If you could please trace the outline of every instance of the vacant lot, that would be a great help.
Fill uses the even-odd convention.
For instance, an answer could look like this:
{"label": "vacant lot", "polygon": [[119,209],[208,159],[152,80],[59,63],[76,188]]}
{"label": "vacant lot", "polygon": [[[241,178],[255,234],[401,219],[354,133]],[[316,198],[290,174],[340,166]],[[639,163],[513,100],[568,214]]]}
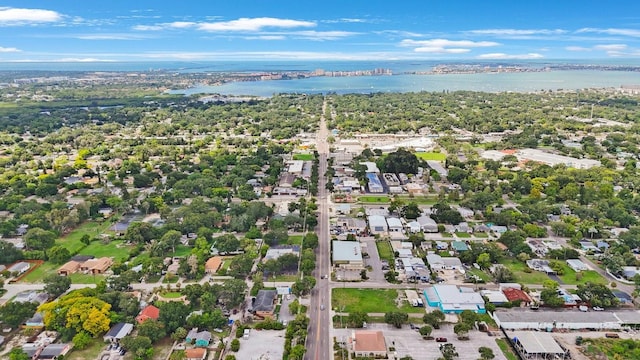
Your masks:
{"label": "vacant lot", "polygon": [[569,267],[566,263],[562,263],[564,271],[564,275],[560,275],[559,277],[564,284],[574,285],[583,284],[587,282],[606,284],[608,282],[594,270],[582,271],[578,273]]}
{"label": "vacant lot", "polygon": [[421,152],[419,153],[415,153],[415,154],[419,159],[424,160],[446,161],[446,154],[441,153],[437,152]]}
{"label": "vacant lot", "polygon": [[541,284],[545,281],[550,279],[547,275],[541,272],[535,271],[527,272],[528,268],[526,264],[517,260],[513,259],[504,259],[499,262],[508,268],[514,273],[515,277],[514,281],[519,283],[526,284]]}
{"label": "vacant lot", "polygon": [[393,250],[389,241],[383,240],[381,241],[376,241],[376,245],[380,259],[388,261],[389,265],[392,266],[393,264],[394,254]]}
{"label": "vacant lot", "polygon": [[256,360],[279,360],[283,357],[285,338],[284,340],[285,330],[274,331],[272,330],[263,330],[259,331],[254,329],[250,331],[249,339],[240,338],[240,350],[235,354],[237,359]]}
{"label": "vacant lot", "polygon": [[298,160],[309,161],[313,160],[313,154],[294,154],[293,157],[294,160]]}
{"label": "vacant lot", "polygon": [[84,255],[91,255],[97,258],[104,257],[113,257],[115,261],[123,261],[128,260],[130,251],[133,247],[124,245],[122,241],[112,241],[107,243],[100,241],[94,241],[87,246],[81,249],[77,254]]}
{"label": "vacant lot", "polygon": [[362,196],[358,197],[358,201],[361,203],[375,203],[386,204],[390,202],[390,200],[388,196],[384,195],[365,195],[367,196]]}
{"label": "vacant lot", "polygon": [[57,240],[55,244],[61,245],[68,249],[74,255],[86,245],[80,241],[85,234],[92,238],[97,237],[108,229],[111,224],[111,221],[101,221],[103,222],[88,221],[78,227],[67,235]]}
{"label": "vacant lot", "polygon": [[403,301],[402,305],[398,307],[398,291],[395,289],[361,289],[335,288],[332,293],[332,307],[341,311],[348,312],[383,313],[395,311],[399,311],[407,313],[420,313],[424,312],[424,308],[414,307]]}

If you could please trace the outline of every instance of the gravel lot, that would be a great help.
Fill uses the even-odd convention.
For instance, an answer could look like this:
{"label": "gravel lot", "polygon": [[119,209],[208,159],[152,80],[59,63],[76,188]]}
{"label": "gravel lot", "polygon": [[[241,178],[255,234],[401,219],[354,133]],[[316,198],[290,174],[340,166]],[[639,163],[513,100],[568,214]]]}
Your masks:
{"label": "gravel lot", "polygon": [[249,339],[240,338],[240,348],[236,355],[236,359],[257,360],[281,360],[283,355],[285,339],[285,330],[276,331],[272,330],[262,330],[260,331],[252,329],[250,333]]}

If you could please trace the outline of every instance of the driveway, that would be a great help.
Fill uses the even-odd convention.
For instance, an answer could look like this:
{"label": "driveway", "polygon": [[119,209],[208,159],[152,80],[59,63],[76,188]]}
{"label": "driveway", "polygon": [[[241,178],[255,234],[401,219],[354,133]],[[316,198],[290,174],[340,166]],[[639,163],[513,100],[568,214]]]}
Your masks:
{"label": "driveway", "polygon": [[[252,328],[248,339],[240,338],[240,350],[235,354],[237,359],[250,360],[281,360],[283,356],[285,339],[285,330],[276,331],[270,330],[263,330],[259,331]],[[233,354],[233,352],[229,352],[229,354]]]}
{"label": "driveway", "polygon": [[287,295],[284,295],[281,304],[280,311],[278,316],[278,320],[281,322],[287,321],[288,322],[295,319],[295,314],[290,314],[289,309],[289,304],[295,300],[296,298],[293,294],[289,294],[289,299],[287,299]]}

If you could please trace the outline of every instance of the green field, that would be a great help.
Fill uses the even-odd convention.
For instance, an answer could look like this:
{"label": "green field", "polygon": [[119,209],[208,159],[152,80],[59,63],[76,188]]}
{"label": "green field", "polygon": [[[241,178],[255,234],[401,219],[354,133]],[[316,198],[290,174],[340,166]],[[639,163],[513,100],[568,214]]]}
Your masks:
{"label": "green field", "polygon": [[183,295],[179,292],[168,292],[160,294],[163,297],[169,299],[175,299],[180,297]]}
{"label": "green field", "polygon": [[593,270],[581,271],[580,273],[582,277],[579,281],[576,277],[577,273],[572,269],[565,263],[562,263],[564,270],[564,275],[560,275],[558,276],[564,284],[573,285],[583,284],[587,282],[607,284],[607,281],[599,274]]}
{"label": "green field", "polygon": [[96,284],[105,279],[105,275],[100,274],[98,275],[87,274],[79,273],[73,273],[75,274],[70,274],[69,277],[72,281],[72,283],[77,284]]}
{"label": "green field", "polygon": [[294,154],[293,157],[294,161],[295,160],[312,161],[314,157],[313,154]]}
{"label": "green field", "polygon": [[301,245],[302,243],[303,235],[289,235],[286,244],[291,245]]}
{"label": "green field", "polygon": [[192,248],[181,244],[177,246],[176,245],[176,250],[173,256],[180,257],[184,257],[190,255],[191,253]]}
{"label": "green field", "polygon": [[93,339],[91,343],[83,350],[71,349],[73,350],[63,357],[68,360],[74,360],[97,359],[102,351],[107,346],[105,342],[100,338],[98,339]]}
{"label": "green field", "polygon": [[344,288],[335,288],[332,292],[332,307],[340,311],[344,308],[344,312],[353,312],[358,311],[368,313],[383,313],[395,311],[399,311],[407,313],[420,313],[424,312],[424,308],[414,307],[405,302],[402,306],[398,307],[396,301],[398,297],[398,290],[394,289],[366,289]]}
{"label": "green field", "polygon": [[466,273],[472,274],[477,276],[484,280],[485,282],[489,282],[493,280],[492,279],[490,275],[486,272],[475,268],[471,268],[467,270],[466,269]]}
{"label": "green field", "polygon": [[464,232],[456,232],[455,235],[460,238],[469,238],[472,236],[468,233]]}
{"label": "green field", "polygon": [[389,265],[392,265],[394,257],[393,249],[392,248],[390,242],[386,240],[381,240],[383,241],[376,241],[376,245],[380,259],[387,260],[389,263]]}
{"label": "green field", "polygon": [[124,245],[122,241],[112,241],[108,243],[105,243],[101,241],[94,241],[79,251],[78,254],[83,255],[91,255],[97,258],[104,257],[113,257],[115,261],[124,261],[128,260],[131,247]]}
{"label": "green field", "polygon": [[386,204],[390,202],[390,198],[388,196],[384,195],[365,195],[367,196],[362,196],[358,197],[358,201],[362,203],[375,203]]}
{"label": "green field", "polygon": [[112,222],[108,221],[97,222],[93,221],[89,221],[84,223],[72,231],[67,235],[57,240],[55,245],[62,245],[70,251],[73,256],[86,246],[81,241],[81,239],[85,234],[91,237],[99,237],[99,235],[103,233],[111,226]]}
{"label": "green field", "polygon": [[428,160],[445,161],[446,159],[446,154],[438,152],[422,152],[418,153],[414,153],[419,159],[424,160]]}
{"label": "green field", "polygon": [[412,202],[413,202],[419,205],[432,205],[437,204],[438,200],[436,196],[417,196],[401,195],[397,197],[407,203]]}
{"label": "green field", "polygon": [[487,238],[490,236],[486,233],[482,232],[475,232],[477,233],[473,233],[473,236],[477,238]]}
{"label": "green field", "polygon": [[45,275],[51,273],[55,273],[57,269],[60,265],[56,265],[52,263],[45,262],[25,276],[21,281],[29,283],[36,283],[41,282]]}
{"label": "green field", "polygon": [[508,268],[514,273],[515,277],[514,282],[525,284],[541,284],[545,281],[550,279],[547,275],[539,271],[525,272],[525,269],[527,269],[527,265],[524,263],[514,259],[504,259],[499,262],[504,265]]}

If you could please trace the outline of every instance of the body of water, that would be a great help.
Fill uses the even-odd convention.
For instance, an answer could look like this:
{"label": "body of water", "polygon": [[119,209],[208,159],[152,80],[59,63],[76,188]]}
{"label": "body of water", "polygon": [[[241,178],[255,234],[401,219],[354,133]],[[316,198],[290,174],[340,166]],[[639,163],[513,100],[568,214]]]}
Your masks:
{"label": "body of water", "polygon": [[352,77],[318,77],[290,80],[277,80],[227,83],[219,86],[201,86],[180,90],[172,90],[171,93],[188,95],[197,94],[210,94],[271,96],[278,93],[305,93],[309,94],[334,92],[339,94],[354,93],[403,92],[438,91],[452,91],[461,90],[495,92],[528,92],[544,90],[573,90],[591,88],[617,88],[623,85],[640,85],[640,72],[575,70],[571,71],[530,72],[518,73],[498,73],[423,75],[366,76]]}

